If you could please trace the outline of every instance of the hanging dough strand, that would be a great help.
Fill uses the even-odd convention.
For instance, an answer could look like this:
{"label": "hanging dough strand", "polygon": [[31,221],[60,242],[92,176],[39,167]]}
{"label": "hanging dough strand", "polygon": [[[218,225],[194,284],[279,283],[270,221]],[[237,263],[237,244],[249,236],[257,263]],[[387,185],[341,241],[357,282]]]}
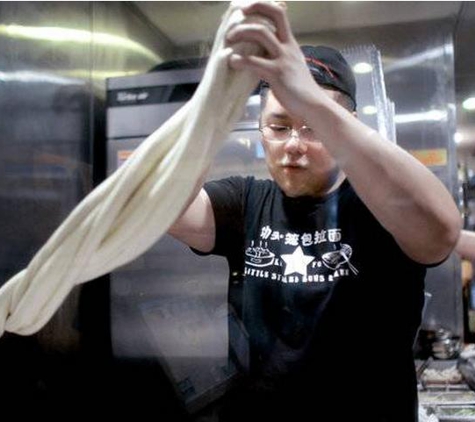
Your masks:
{"label": "hanging dough strand", "polygon": [[[33,258],[27,268],[17,274],[0,288],[0,336],[5,330],[26,336],[40,330],[53,315],[74,286],[98,277],[133,260],[152,246],[167,230],[184,208],[193,193],[196,182],[211,162],[222,143],[242,114],[249,95],[258,82],[256,77],[248,72],[232,70],[228,65],[228,58],[235,50],[240,54],[259,54],[258,47],[244,42],[233,49],[225,47],[225,36],[230,27],[246,19],[239,8],[249,1],[234,1],[230,6],[222,19],[202,81],[191,100],[145,140],[124,165],[89,194],[70,214]],[[253,20],[262,18],[251,16]]]}

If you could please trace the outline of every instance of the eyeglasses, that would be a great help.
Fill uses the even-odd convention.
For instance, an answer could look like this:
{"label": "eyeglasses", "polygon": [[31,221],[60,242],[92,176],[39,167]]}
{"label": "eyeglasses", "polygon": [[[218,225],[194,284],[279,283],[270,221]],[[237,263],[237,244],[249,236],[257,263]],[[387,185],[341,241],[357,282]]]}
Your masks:
{"label": "eyeglasses", "polygon": [[301,141],[309,143],[317,141],[314,131],[310,128],[306,126],[303,126],[297,129],[293,129],[292,127],[282,125],[270,124],[264,126],[259,129],[263,135],[266,140],[270,142],[281,143],[286,142],[291,139],[294,134],[295,133]]}

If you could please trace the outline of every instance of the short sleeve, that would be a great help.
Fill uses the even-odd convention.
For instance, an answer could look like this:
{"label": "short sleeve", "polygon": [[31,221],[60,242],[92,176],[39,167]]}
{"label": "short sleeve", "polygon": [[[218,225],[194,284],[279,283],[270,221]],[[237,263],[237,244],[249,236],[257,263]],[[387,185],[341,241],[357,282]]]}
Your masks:
{"label": "short sleeve", "polygon": [[244,242],[244,215],[245,203],[246,179],[241,177],[232,177],[228,178],[209,182],[203,186],[210,199],[214,213],[216,228],[216,237],[215,246],[209,254],[212,254],[230,257],[242,249]]}

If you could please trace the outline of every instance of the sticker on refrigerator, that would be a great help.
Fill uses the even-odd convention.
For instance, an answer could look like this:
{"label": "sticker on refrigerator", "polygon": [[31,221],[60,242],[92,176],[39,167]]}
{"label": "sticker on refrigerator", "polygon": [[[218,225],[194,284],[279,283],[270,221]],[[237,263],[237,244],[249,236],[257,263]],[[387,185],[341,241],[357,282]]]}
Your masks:
{"label": "sticker on refrigerator", "polygon": [[441,148],[437,149],[429,149],[411,150],[407,151],[423,164],[428,167],[441,166],[446,166],[448,161],[447,149]]}
{"label": "sticker on refrigerator", "polygon": [[117,152],[117,168],[119,168],[131,155],[134,151],[135,150],[120,150],[118,151]]}

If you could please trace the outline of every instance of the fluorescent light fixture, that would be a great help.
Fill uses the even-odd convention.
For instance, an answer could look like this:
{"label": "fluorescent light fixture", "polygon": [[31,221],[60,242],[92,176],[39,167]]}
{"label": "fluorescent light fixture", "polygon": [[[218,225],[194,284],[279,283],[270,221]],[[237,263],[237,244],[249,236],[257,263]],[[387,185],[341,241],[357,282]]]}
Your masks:
{"label": "fluorescent light fixture", "polygon": [[83,80],[76,78],[70,78],[46,73],[22,70],[21,71],[9,72],[0,72],[0,82],[38,83],[47,83],[59,85],[82,85],[85,83]]}
{"label": "fluorescent light fixture", "polygon": [[95,80],[104,80],[108,78],[116,77],[120,77],[134,75],[144,71],[136,70],[123,71],[117,70],[93,70],[91,71],[78,69],[74,69],[70,70],[61,71],[61,74],[75,78],[87,79],[91,78]]}
{"label": "fluorescent light fixture", "polygon": [[355,73],[362,74],[370,73],[373,69],[372,65],[368,64],[370,63],[363,62],[361,62],[354,65],[353,69]]}
{"label": "fluorescent light fixture", "polygon": [[86,44],[93,43],[93,44],[126,49],[142,55],[146,57],[155,63],[163,61],[161,57],[151,50],[136,42],[130,39],[111,34],[59,27],[40,27],[16,25],[0,25],[0,34],[13,38],[22,39],[38,40],[56,42],[69,42],[81,44]]}
{"label": "fluorescent light fixture", "polygon": [[84,79],[105,80],[106,78],[128,76],[140,73],[140,70],[119,71],[113,70],[93,71],[77,69],[71,70],[64,70],[58,69],[56,74],[23,70],[12,72],[0,72],[0,82],[33,83],[46,83],[58,85],[84,85]]}
{"label": "fluorescent light fixture", "polygon": [[470,111],[475,110],[475,97],[470,97],[463,101],[462,106],[465,110],[469,110]]}
{"label": "fluorescent light fixture", "polygon": [[363,114],[369,115],[373,115],[377,114],[377,110],[375,106],[373,105],[366,105],[368,106],[364,106],[362,109]]}
{"label": "fluorescent light fixture", "polygon": [[440,110],[431,110],[427,112],[404,114],[400,114],[396,115],[394,120],[397,124],[401,124],[417,122],[424,121],[441,121],[447,119],[447,112]]}

